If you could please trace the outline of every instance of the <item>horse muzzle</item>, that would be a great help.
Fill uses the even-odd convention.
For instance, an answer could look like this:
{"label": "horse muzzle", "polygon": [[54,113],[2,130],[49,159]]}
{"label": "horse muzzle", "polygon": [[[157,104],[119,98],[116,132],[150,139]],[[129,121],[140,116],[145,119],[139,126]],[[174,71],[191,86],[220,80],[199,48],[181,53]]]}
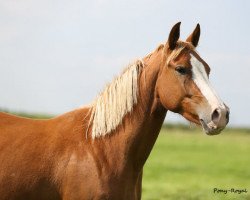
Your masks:
{"label": "horse muzzle", "polygon": [[[219,107],[213,110],[210,116],[203,119],[204,118],[200,118],[200,122],[203,128],[204,132],[208,135],[216,135],[218,134],[225,128],[229,121],[229,117],[230,113],[229,109],[224,103],[224,105],[223,107]],[[209,120],[206,120],[207,119]]]}

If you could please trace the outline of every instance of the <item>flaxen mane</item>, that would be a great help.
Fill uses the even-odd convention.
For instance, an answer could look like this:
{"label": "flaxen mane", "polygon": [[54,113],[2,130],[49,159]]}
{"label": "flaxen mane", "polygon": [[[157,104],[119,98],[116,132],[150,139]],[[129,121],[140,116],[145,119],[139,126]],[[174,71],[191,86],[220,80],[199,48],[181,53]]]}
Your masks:
{"label": "flaxen mane", "polygon": [[114,79],[111,83],[107,85],[103,92],[97,97],[93,104],[91,112],[90,123],[92,123],[92,137],[93,139],[107,134],[111,132],[117,128],[121,124],[123,119],[126,114],[132,112],[134,106],[137,102],[138,89],[138,78],[142,70],[143,66],[142,61],[138,60],[132,64],[127,67],[122,74]]}

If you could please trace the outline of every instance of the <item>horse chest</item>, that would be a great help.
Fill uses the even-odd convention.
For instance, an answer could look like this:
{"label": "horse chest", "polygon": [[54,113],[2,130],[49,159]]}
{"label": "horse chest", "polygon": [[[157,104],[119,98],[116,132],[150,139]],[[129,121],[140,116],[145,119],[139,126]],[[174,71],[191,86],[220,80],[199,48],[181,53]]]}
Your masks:
{"label": "horse chest", "polygon": [[[128,172],[122,175],[116,174],[114,168],[109,168],[109,171],[104,164],[100,169],[95,163],[90,160],[86,159],[81,161],[76,159],[75,155],[71,157],[65,174],[63,178],[62,190],[64,190],[63,199],[78,200],[86,200],[90,199],[103,200],[105,199],[110,200],[116,200],[118,199],[123,200],[128,199],[132,200],[135,199],[139,199],[140,193],[138,189],[138,178]],[[139,188],[140,186],[141,181],[140,179],[139,184]]]}

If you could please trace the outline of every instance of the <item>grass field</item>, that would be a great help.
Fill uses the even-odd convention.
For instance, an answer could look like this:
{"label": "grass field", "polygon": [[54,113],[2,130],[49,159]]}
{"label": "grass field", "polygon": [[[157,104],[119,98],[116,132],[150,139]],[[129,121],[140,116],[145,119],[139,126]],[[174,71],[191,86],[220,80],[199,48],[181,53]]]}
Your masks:
{"label": "grass field", "polygon": [[[250,135],[249,130],[229,130],[224,132],[217,136],[207,136],[198,129],[194,129],[188,130],[171,128],[173,129],[163,129],[144,168],[143,185],[143,191],[142,200],[173,200],[177,199],[190,200],[218,200],[233,199],[237,200],[250,199]],[[239,194],[235,193],[227,192],[227,194],[221,193],[214,193],[214,188],[226,190],[237,189],[247,189],[247,193],[243,193]]]}

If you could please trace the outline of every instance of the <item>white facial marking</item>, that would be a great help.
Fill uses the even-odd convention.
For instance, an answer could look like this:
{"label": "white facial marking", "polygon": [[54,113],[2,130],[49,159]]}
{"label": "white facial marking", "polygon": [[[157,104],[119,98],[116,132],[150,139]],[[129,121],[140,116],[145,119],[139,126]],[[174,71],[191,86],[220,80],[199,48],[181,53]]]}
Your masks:
{"label": "white facial marking", "polygon": [[204,66],[195,56],[191,54],[191,58],[190,60],[192,67],[192,78],[195,83],[200,90],[203,95],[207,100],[212,110],[213,110],[220,107],[221,108],[225,108],[224,104],[218,96],[213,88],[210,83]]}

